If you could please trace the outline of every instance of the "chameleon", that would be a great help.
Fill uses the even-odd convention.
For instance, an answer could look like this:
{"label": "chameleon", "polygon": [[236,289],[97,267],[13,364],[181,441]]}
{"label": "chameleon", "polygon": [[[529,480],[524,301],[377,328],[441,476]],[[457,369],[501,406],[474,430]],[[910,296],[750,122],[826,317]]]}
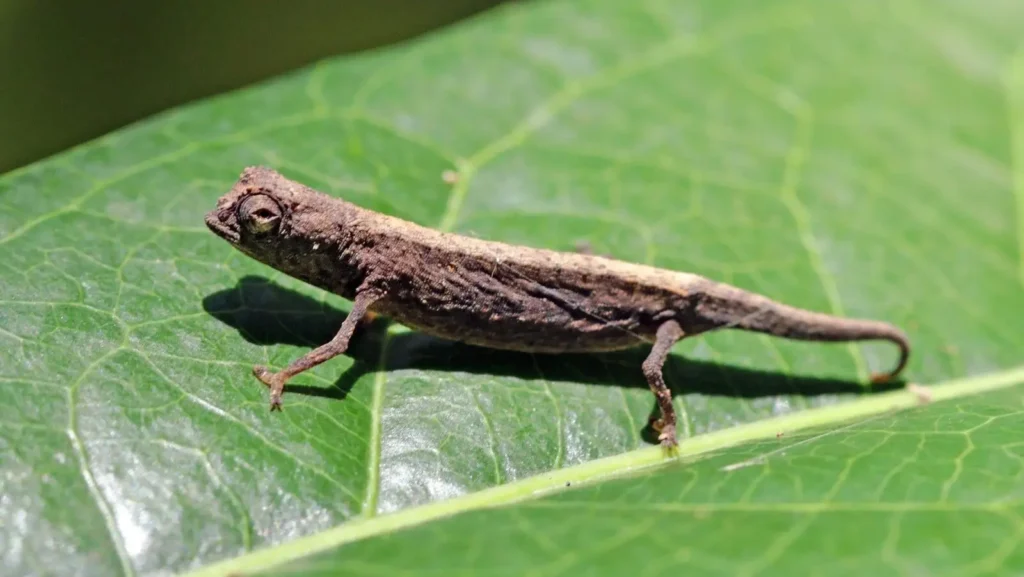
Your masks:
{"label": "chameleon", "polygon": [[345,353],[359,322],[378,314],[429,335],[481,347],[540,354],[595,353],[649,346],[649,352],[639,367],[656,400],[657,410],[649,422],[663,447],[677,447],[676,412],[661,370],[672,348],[680,340],[716,330],[737,329],[804,341],[839,342],[878,340],[894,343],[900,352],[895,368],[870,377],[877,384],[897,377],[907,364],[911,348],[907,334],[892,324],[876,320],[854,319],[793,307],[752,292],[698,275],[627,262],[585,251],[565,252],[504,243],[441,231],[371,210],[309,187],[265,166],[246,167],[231,188],[205,216],[205,223],[212,232],[249,257],[308,284],[351,301],[351,309],[334,337],[276,372],[258,364],[251,371],[269,390],[271,411],[280,409],[285,385],[292,377]]}

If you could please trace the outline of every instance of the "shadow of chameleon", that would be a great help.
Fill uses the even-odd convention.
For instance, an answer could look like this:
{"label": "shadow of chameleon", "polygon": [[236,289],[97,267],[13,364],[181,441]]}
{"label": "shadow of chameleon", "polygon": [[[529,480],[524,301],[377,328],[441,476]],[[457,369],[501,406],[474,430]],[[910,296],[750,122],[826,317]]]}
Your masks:
{"label": "shadow of chameleon", "polygon": [[[296,384],[288,385],[288,392],[343,400],[359,379],[378,370],[390,371],[417,369],[492,375],[648,389],[640,367],[647,354],[647,346],[615,353],[538,355],[488,349],[450,341],[415,332],[392,335],[382,365],[381,356],[388,320],[379,318],[359,326],[347,353],[355,362],[330,388]],[[263,277],[246,276],[235,287],[210,294],[203,301],[204,310],[222,322],[234,328],[250,343],[262,345],[285,344],[315,347],[332,339],[346,316],[345,312],[298,292],[281,286]],[[673,395],[696,393],[704,395],[751,399],[784,395],[810,396],[875,393],[902,387],[901,380],[869,388],[856,381],[802,376],[728,365],[670,355],[663,370]],[[642,435],[650,442],[655,436],[647,426]]]}

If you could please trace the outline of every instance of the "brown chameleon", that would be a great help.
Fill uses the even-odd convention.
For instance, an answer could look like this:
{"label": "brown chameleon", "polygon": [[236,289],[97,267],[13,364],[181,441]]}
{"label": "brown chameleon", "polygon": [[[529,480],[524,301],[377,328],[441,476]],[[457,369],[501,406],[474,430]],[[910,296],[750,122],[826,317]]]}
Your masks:
{"label": "brown chameleon", "polygon": [[902,330],[884,322],[843,318],[791,307],[754,293],[696,275],[634,264],[591,254],[552,251],[489,241],[438,231],[366,209],[316,191],[263,166],[246,168],[235,185],[206,216],[207,227],[243,253],[286,274],[352,301],[353,307],[334,338],[276,373],[257,365],[253,374],[269,387],[271,410],[280,409],[284,386],[291,377],[345,352],[358,322],[369,314],[380,314],[425,333],[478,346],[533,353],[573,353],[611,351],[643,345],[652,345],[641,369],[657,401],[660,417],[652,422],[664,447],[676,446],[676,415],[661,370],[670,350],[680,339],[727,327],[800,340],[817,341],[887,340],[899,346],[900,358],[892,371],[872,377],[877,383],[894,377],[906,366],[911,346]]}

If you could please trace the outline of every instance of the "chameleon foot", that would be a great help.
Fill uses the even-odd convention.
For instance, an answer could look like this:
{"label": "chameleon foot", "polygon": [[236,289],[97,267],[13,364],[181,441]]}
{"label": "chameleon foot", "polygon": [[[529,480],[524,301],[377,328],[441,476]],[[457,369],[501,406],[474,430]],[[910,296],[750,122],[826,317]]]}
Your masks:
{"label": "chameleon foot", "polygon": [[671,453],[675,452],[678,445],[676,435],[675,425],[666,425],[663,418],[652,418],[649,421],[649,425],[655,432],[659,433],[658,438],[660,445]]}
{"label": "chameleon foot", "polygon": [[254,366],[252,372],[258,379],[270,389],[270,411],[281,411],[281,398],[285,384],[279,373],[270,372],[265,366]]}
{"label": "chameleon foot", "polygon": [[666,425],[661,428],[658,438],[662,447],[669,449],[675,449],[678,445],[676,437],[675,425]]}

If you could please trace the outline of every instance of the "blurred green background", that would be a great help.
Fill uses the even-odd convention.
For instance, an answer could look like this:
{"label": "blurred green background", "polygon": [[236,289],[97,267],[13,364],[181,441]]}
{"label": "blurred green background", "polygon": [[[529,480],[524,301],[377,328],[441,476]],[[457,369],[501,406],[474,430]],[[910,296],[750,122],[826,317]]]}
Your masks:
{"label": "blurred green background", "polygon": [[0,174],[34,161],[175,105],[249,84],[332,55],[361,50],[408,39],[498,4],[502,0],[382,0],[366,1],[182,0],[171,2],[0,0],[0,136]]}

